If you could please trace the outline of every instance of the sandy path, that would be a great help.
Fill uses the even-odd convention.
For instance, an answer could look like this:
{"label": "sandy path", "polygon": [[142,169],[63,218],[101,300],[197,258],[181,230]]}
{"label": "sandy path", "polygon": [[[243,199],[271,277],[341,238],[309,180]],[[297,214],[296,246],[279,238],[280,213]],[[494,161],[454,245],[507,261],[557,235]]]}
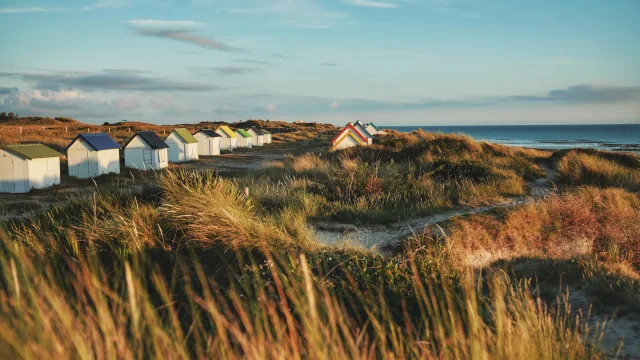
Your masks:
{"label": "sandy path", "polygon": [[427,228],[459,216],[488,212],[498,208],[509,208],[521,206],[547,196],[555,190],[553,182],[554,174],[552,170],[544,164],[538,164],[546,171],[546,176],[529,183],[530,196],[526,196],[508,199],[502,202],[482,207],[467,207],[455,209],[432,215],[392,224],[387,226],[379,225],[370,225],[358,226],[351,224],[317,223],[313,226],[318,242],[330,245],[345,243],[375,250],[379,250],[387,246],[396,244],[409,236],[422,233]]}

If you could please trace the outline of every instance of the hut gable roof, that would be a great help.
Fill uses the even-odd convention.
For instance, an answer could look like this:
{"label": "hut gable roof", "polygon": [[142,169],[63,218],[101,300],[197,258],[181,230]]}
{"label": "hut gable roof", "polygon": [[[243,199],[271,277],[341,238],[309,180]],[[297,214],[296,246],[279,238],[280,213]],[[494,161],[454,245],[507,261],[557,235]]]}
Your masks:
{"label": "hut gable roof", "polygon": [[132,140],[137,136],[138,136],[153,149],[157,150],[170,148],[155,132],[151,131],[138,131],[129,141],[125,146],[126,148]]}
{"label": "hut gable roof", "polygon": [[380,129],[372,122],[368,124],[365,128],[369,126],[372,126],[376,131],[380,131]]}
{"label": "hut gable roof", "polygon": [[44,145],[37,143],[39,144],[29,144],[7,145],[0,146],[3,149],[7,151],[23,158],[30,160],[34,159],[47,158],[62,157],[64,155]]}
{"label": "hut gable roof", "polygon": [[105,133],[98,133],[94,134],[79,134],[65,149],[66,152],[78,139],[82,139],[84,141],[92,148],[97,151],[115,149],[121,149],[120,145],[107,134]]}
{"label": "hut gable roof", "polygon": [[201,132],[209,136],[210,137],[220,137],[222,136],[214,131],[215,130],[209,129],[202,129],[197,132]]}
{"label": "hut gable roof", "polygon": [[223,125],[218,128],[223,131],[225,134],[231,138],[236,138],[238,137],[237,134],[228,127]]}
{"label": "hut gable roof", "polygon": [[240,130],[235,131],[239,134],[244,138],[249,138],[253,136],[247,132],[247,131],[243,129],[238,129]]}
{"label": "hut gable roof", "polygon": [[187,129],[183,128],[176,128],[178,129],[174,129],[174,133],[185,143],[190,144],[199,142],[197,140]]}
{"label": "hut gable roof", "polygon": [[359,120],[354,123],[354,127],[356,127],[361,134],[367,138],[373,138],[373,134],[372,136],[366,129],[365,125]]}
{"label": "hut gable roof", "polygon": [[346,132],[350,132],[355,134],[354,138],[360,143],[362,144],[366,144],[367,142],[367,138],[357,129],[351,124],[347,124],[340,132],[332,141],[334,144],[341,140],[341,139],[345,134]]}
{"label": "hut gable roof", "polygon": [[255,127],[251,127],[249,128],[257,134],[260,135],[266,135],[265,131],[259,128]]}

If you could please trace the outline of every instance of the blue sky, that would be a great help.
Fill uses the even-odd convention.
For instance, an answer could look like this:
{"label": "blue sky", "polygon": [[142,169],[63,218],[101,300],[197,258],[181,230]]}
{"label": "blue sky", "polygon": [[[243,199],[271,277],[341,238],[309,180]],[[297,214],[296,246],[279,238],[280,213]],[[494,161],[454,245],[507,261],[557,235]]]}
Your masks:
{"label": "blue sky", "polygon": [[165,123],[189,123],[208,120],[233,121],[254,118],[290,121],[299,120],[340,123],[361,119],[388,125],[448,125],[592,123],[640,123],[640,2],[636,0],[596,1],[372,0],[66,0],[0,0],[0,110],[25,115],[68,116],[95,123],[125,119]]}

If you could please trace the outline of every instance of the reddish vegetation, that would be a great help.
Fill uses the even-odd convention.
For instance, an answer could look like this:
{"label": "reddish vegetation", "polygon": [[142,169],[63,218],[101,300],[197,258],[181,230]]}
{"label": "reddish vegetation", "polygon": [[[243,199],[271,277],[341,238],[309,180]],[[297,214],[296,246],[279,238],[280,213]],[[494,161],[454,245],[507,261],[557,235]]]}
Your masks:
{"label": "reddish vegetation", "polygon": [[552,197],[509,212],[502,219],[489,215],[476,215],[465,219],[461,218],[453,220],[449,227],[450,234],[449,240],[453,247],[453,253],[461,256],[460,260],[464,262],[478,260],[479,252],[483,261],[491,261],[522,256],[535,256],[555,258],[567,258],[592,253],[604,260],[610,260],[628,263],[640,272],[640,254],[637,250],[640,246],[640,197],[620,189],[607,189],[583,188],[571,193]]}

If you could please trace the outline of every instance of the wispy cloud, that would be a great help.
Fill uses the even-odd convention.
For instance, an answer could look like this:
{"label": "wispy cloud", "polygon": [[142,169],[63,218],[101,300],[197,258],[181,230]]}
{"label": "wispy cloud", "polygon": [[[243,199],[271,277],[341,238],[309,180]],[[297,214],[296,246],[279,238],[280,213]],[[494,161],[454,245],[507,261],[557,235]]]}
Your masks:
{"label": "wispy cloud", "polygon": [[173,40],[193,44],[207,49],[228,52],[237,52],[241,50],[211,38],[194,34],[195,31],[183,29],[161,29],[145,27],[131,27],[138,35]]}
{"label": "wispy cloud", "polygon": [[205,26],[205,23],[187,20],[168,20],[146,19],[136,19],[130,20],[127,23],[132,26],[147,27],[162,27],[166,28],[183,27],[196,27]]}
{"label": "wispy cloud", "polygon": [[194,72],[200,74],[204,74],[210,72],[216,73],[216,74],[221,76],[238,75],[244,74],[257,73],[261,71],[261,69],[257,68],[244,67],[230,66],[223,67],[192,67],[188,69]]}
{"label": "wispy cloud", "polygon": [[272,62],[264,61],[249,59],[235,59],[232,61],[237,62],[251,64],[260,65],[271,66],[275,65]]}
{"label": "wispy cloud", "polygon": [[25,13],[46,12],[53,12],[68,11],[68,9],[59,7],[52,7],[39,6],[35,7],[31,7],[13,8],[0,8],[0,13]]}
{"label": "wispy cloud", "polygon": [[295,56],[287,55],[279,53],[274,53],[272,56],[272,57],[280,59],[291,59],[298,58]]}
{"label": "wispy cloud", "polygon": [[397,8],[398,6],[397,4],[389,2],[384,2],[369,0],[346,0],[347,3],[357,6],[367,7],[382,8]]}
{"label": "wispy cloud", "polygon": [[546,95],[542,96],[531,95],[506,97],[504,100],[532,101],[547,101],[573,103],[602,103],[609,102],[640,101],[640,87],[611,86],[596,84],[586,84],[573,86],[566,89],[551,90]]}
{"label": "wispy cloud", "polygon": [[139,74],[106,72],[74,74],[75,73],[0,73],[0,78],[17,78],[32,84],[36,89],[57,91],[63,89],[79,89],[87,91],[108,90],[137,91],[150,91],[154,92],[167,91],[191,91],[198,92],[215,90],[219,88],[209,84],[195,82],[173,81],[168,79],[155,77],[144,76]]}
{"label": "wispy cloud", "polygon": [[24,13],[47,12],[79,11],[90,11],[100,9],[107,9],[124,8],[130,6],[133,0],[101,0],[89,5],[78,8],[70,8],[46,5],[14,8],[0,8],[0,13]]}
{"label": "wispy cloud", "polygon": [[318,66],[333,67],[338,65],[336,63],[332,63],[324,62],[326,63],[322,63],[318,64]]}

